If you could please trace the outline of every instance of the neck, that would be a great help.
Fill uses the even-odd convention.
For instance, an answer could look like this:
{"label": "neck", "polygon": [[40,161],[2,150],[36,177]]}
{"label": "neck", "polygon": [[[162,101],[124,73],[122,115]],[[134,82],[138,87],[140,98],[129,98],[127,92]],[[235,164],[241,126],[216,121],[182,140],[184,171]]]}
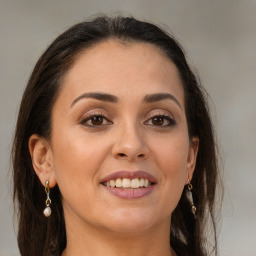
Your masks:
{"label": "neck", "polygon": [[161,223],[155,227],[139,232],[117,232],[96,228],[86,224],[75,226],[67,221],[66,222],[67,242],[67,246],[62,255],[63,256],[97,256],[101,255],[108,256],[126,256],[131,255],[136,256],[140,256],[144,255],[151,256],[159,255],[164,256],[177,256],[170,246],[170,223]]}

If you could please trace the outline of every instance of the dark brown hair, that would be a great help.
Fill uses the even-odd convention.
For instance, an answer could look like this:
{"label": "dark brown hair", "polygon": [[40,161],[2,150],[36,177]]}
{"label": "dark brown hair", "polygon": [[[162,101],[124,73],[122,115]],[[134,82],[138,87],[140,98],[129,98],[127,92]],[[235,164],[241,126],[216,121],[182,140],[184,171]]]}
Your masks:
{"label": "dark brown hair", "polygon": [[[178,205],[172,215],[172,222],[170,238],[170,242],[173,248],[179,255],[201,256],[210,255],[206,248],[210,243],[213,254],[217,256],[217,247],[214,208],[215,203],[216,185],[218,181],[218,170],[216,146],[215,138],[204,91],[201,87],[199,81],[191,70],[187,62],[182,48],[173,37],[158,27],[150,23],[139,21],[130,17],[118,17],[110,18],[103,15],[92,20],[80,23],[72,27],[62,34],[50,45],[37,62],[24,93],[22,100],[18,117],[12,153],[13,161],[14,190],[13,201],[17,203],[18,219],[18,244],[21,255],[26,256],[35,255],[39,256],[60,255],[66,246],[66,231],[60,192],[57,186],[51,190],[52,206],[52,216],[46,219],[42,213],[45,200],[45,194],[44,189],[33,169],[28,144],[29,139],[32,134],[37,134],[47,139],[51,137],[51,116],[52,108],[60,90],[63,78],[76,60],[78,54],[85,49],[108,39],[117,40],[124,43],[143,42],[150,43],[161,49],[166,55],[177,67],[182,81],[185,94],[185,108],[190,138],[197,136],[200,140],[196,166],[193,178],[193,188],[194,203],[197,207],[196,220],[191,212],[191,206],[184,191]],[[208,219],[213,236],[208,244],[208,231],[205,224]]]}

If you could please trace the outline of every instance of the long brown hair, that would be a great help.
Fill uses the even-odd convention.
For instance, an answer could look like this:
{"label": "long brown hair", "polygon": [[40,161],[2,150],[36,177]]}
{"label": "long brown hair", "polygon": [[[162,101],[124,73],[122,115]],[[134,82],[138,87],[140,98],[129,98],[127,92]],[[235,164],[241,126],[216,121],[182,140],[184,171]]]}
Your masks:
{"label": "long brown hair", "polygon": [[123,42],[143,42],[150,43],[161,49],[166,55],[177,67],[182,81],[185,94],[185,107],[190,139],[196,135],[199,139],[199,148],[193,180],[193,188],[194,203],[197,207],[196,220],[190,210],[191,206],[184,191],[177,206],[172,215],[172,223],[170,237],[171,246],[180,255],[189,255],[204,256],[209,254],[206,249],[208,237],[206,227],[206,221],[210,222],[213,236],[210,242],[213,254],[217,256],[217,244],[214,212],[216,188],[218,181],[218,166],[215,136],[208,108],[204,91],[200,85],[199,80],[191,70],[181,47],[173,37],[158,27],[150,23],[139,21],[130,17],[119,17],[110,18],[103,15],[90,21],[86,21],[73,26],[62,34],[50,45],[37,62],[24,93],[20,107],[12,150],[14,185],[13,200],[17,203],[18,219],[18,244],[21,255],[26,256],[35,255],[39,256],[60,255],[66,246],[66,235],[61,196],[58,186],[52,189],[51,194],[52,202],[52,215],[46,219],[42,213],[45,199],[44,189],[33,169],[28,146],[28,140],[32,134],[37,134],[47,139],[51,137],[51,112],[61,86],[63,78],[74,62],[81,51],[109,38]]}

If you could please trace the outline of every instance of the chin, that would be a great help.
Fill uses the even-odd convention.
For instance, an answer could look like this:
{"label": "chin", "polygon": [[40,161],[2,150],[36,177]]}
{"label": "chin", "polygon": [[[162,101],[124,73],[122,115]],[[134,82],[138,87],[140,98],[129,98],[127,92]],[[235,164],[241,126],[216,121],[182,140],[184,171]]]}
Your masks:
{"label": "chin", "polygon": [[144,211],[140,211],[133,209],[128,209],[130,210],[125,209],[118,212],[118,214],[114,214],[110,216],[109,216],[107,225],[112,232],[123,233],[129,233],[142,232],[148,230],[154,226],[159,220],[158,221],[159,216],[154,216],[153,212]]}

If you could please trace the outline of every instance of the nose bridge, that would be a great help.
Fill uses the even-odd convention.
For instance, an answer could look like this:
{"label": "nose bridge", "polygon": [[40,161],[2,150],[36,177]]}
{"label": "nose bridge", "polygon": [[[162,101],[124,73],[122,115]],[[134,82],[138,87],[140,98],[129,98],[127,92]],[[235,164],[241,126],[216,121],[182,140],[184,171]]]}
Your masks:
{"label": "nose bridge", "polygon": [[146,143],[143,133],[139,124],[135,121],[132,122],[131,120],[126,120],[119,124],[118,131],[115,138],[114,137],[115,142],[113,148],[113,154],[115,158],[125,158],[129,160],[134,160],[138,158],[142,159],[147,157],[149,152]]}

